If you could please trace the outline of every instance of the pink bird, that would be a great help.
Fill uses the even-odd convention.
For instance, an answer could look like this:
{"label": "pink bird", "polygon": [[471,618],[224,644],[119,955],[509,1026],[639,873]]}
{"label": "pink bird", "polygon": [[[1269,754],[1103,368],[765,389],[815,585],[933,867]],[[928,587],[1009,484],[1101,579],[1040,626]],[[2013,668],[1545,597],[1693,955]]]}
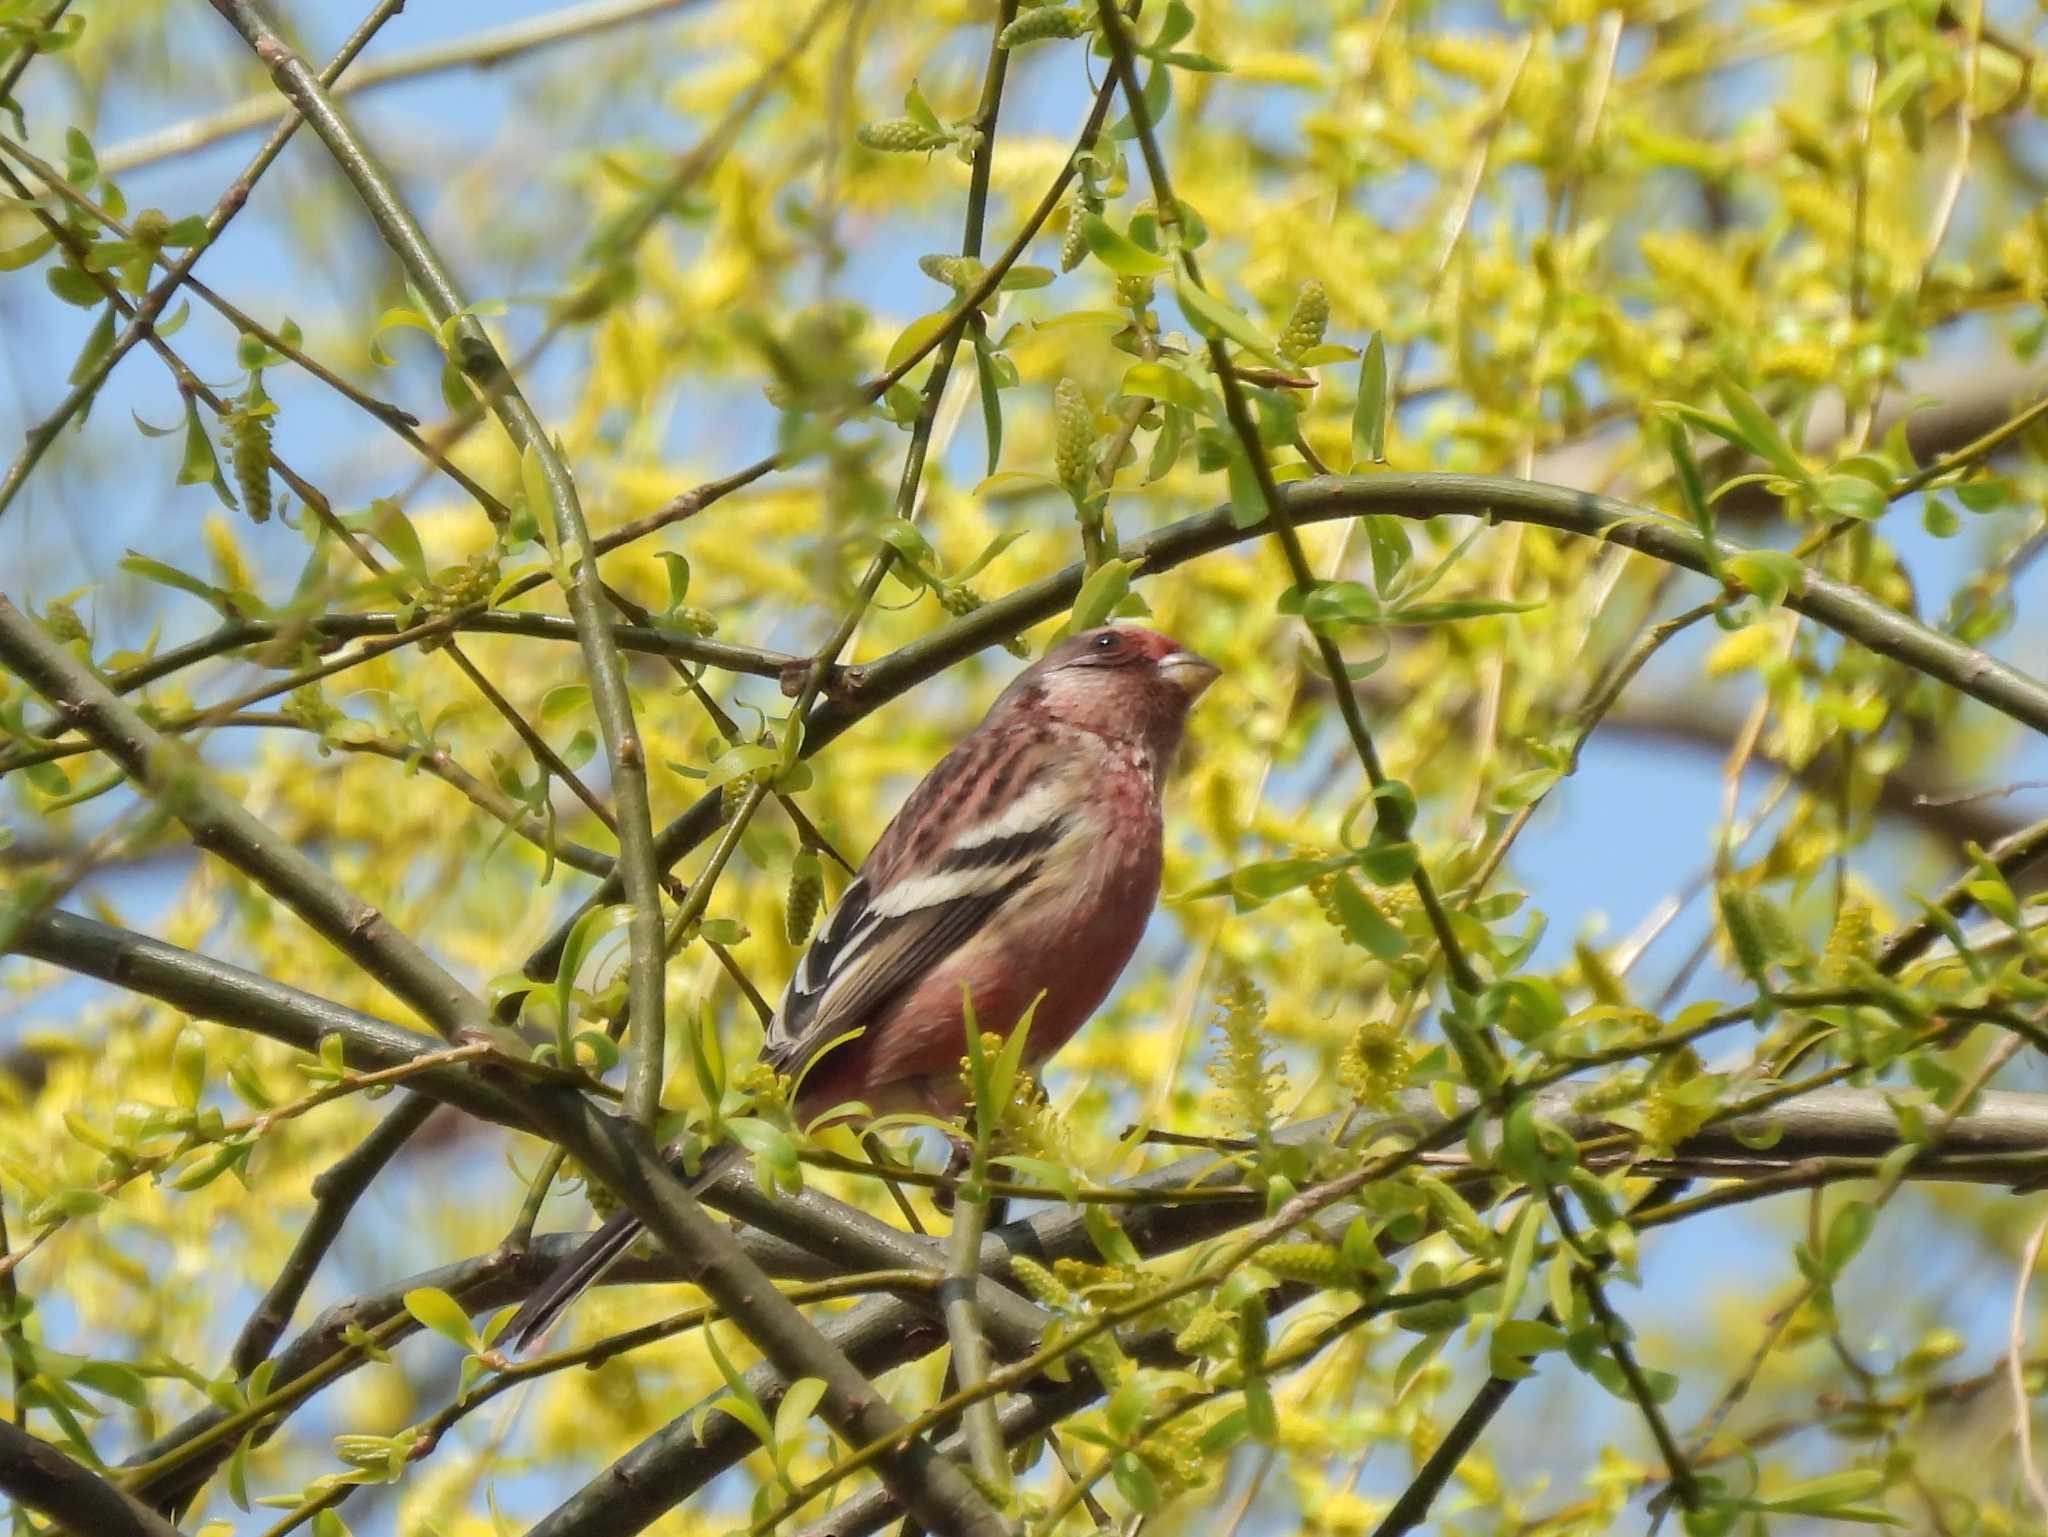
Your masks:
{"label": "pink bird", "polygon": [[[1069,637],[1008,685],[985,717],[917,786],[881,837],[802,957],[765,1039],[762,1058],[780,1072],[802,1076],[795,1109],[803,1119],[856,1099],[878,1114],[913,1108],[949,1118],[964,1104],[965,994],[981,1029],[1006,1035],[1032,1010],[1024,1060],[1035,1067],[1066,1043],[1101,1004],[1133,954],[1156,902],[1162,865],[1162,788],[1192,704],[1219,673],[1215,665],[1160,633],[1136,627],[1103,627]],[[632,1245],[639,1224],[623,1211],[606,1222],[529,1299],[507,1330],[516,1350],[526,1346]],[[723,1162],[718,1148],[697,1180],[706,1180]]]}

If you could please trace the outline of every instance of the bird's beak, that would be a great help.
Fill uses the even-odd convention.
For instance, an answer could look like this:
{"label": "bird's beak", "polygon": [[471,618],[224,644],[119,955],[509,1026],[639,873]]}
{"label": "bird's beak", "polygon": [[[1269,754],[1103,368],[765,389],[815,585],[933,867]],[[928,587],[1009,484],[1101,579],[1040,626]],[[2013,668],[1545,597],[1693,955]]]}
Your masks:
{"label": "bird's beak", "polygon": [[1214,663],[1194,652],[1185,649],[1172,652],[1161,658],[1157,664],[1158,670],[1167,681],[1179,690],[1191,701],[1200,696],[1219,674],[1220,670]]}

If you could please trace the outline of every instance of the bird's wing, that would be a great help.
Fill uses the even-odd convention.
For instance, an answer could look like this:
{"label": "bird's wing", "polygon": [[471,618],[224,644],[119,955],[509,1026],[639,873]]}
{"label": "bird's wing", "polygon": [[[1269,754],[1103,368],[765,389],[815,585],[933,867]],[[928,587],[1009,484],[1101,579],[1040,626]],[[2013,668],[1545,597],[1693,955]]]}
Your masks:
{"label": "bird's wing", "polygon": [[1053,740],[1040,733],[981,732],[967,739],[919,784],[803,955],[768,1034],[763,1056],[781,1071],[800,1069],[823,1046],[872,1020],[875,1014],[984,929],[1036,881],[1055,849],[1077,832]]}

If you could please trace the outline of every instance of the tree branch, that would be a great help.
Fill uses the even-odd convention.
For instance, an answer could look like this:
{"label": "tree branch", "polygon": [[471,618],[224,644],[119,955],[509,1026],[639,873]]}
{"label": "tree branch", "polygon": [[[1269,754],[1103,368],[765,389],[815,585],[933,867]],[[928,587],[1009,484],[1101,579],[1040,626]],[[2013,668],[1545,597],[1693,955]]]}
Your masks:
{"label": "tree branch", "polygon": [[176,1526],[67,1455],[8,1421],[0,1420],[0,1487],[28,1508],[41,1512],[74,1531],[94,1537],[181,1537]]}
{"label": "tree branch", "polygon": [[351,1211],[380,1173],[441,1106],[430,1096],[408,1092],[363,1142],[313,1181],[314,1209],[299,1233],[283,1268],[242,1327],[230,1355],[230,1367],[238,1378],[247,1376],[266,1359],[287,1327],[317,1268],[340,1233]]}
{"label": "tree branch", "polygon": [[475,387],[484,393],[514,447],[537,468],[551,506],[558,560],[573,562],[574,580],[564,583],[585,659],[592,707],[601,728],[617,807],[618,877],[629,905],[629,992],[637,1021],[627,1100],[635,1116],[651,1127],[659,1107],[665,1027],[664,947],[644,748],[638,732],[594,550],[569,468],[417,222],[313,72],[246,0],[215,0],[215,6],[270,69],[276,86],[313,128],[352,185],[382,236],[424,298],[434,322],[451,332],[450,358]]}
{"label": "tree branch", "polygon": [[[302,119],[293,111],[284,116],[269,139],[229,187],[206,218],[201,237],[185,249],[169,272],[142,297],[122,332],[79,378],[51,415],[29,431],[27,444],[0,484],[0,517],[7,509],[64,426],[94,397],[113,368],[141,338],[153,335],[155,320],[192,268],[246,202],[255,185],[295,133]],[[316,79],[327,83],[337,79],[377,31],[403,8],[403,0],[381,0]]]}

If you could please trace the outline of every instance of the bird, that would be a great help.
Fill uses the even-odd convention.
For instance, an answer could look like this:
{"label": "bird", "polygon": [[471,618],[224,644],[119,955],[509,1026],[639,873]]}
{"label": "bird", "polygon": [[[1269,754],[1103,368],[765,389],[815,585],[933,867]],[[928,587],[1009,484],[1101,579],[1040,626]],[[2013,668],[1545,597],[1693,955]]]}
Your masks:
{"label": "bird", "polygon": [[[1029,1015],[1023,1060],[1034,1068],[1063,1046],[1103,1002],[1136,949],[1158,897],[1163,855],[1163,788],[1192,706],[1220,673],[1215,664],[1160,632],[1132,625],[1105,625],[1060,640],[1004,689],[979,725],[950,750],[907,797],[802,954],[763,1039],[762,1060],[797,1080],[793,1106],[802,1121],[857,1101],[873,1116],[912,1110],[951,1120],[967,1102],[961,1070],[969,1008],[977,1028],[1007,1035]],[[640,1224],[623,1210],[598,1227],[532,1294],[504,1331],[515,1351],[526,1349],[632,1246]],[[738,1151],[724,1143],[705,1156],[692,1187],[707,1183]]]}

